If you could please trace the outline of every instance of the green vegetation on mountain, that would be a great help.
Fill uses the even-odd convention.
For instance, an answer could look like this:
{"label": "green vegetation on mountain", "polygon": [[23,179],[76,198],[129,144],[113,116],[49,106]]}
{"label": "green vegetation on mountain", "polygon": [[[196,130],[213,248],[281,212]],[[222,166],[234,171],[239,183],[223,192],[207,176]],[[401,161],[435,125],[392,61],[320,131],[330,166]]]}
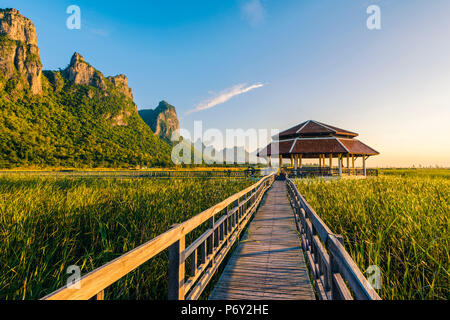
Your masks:
{"label": "green vegetation on mountain", "polygon": [[86,62],[80,54],[75,53],[66,69],[57,71],[43,71],[38,49],[36,33],[33,23],[14,9],[0,10],[0,168],[33,166],[94,167],[127,167],[172,166],[170,145],[156,136],[140,117],[125,75],[104,78],[102,73]]}
{"label": "green vegetation on mountain", "polygon": [[135,104],[113,88],[112,84],[105,81],[109,88],[105,91],[88,85],[78,85],[69,81],[59,72],[44,72],[42,95],[29,95],[22,89],[12,86],[8,91],[2,90],[0,94],[0,167],[8,167],[32,165],[61,166],[115,167],[126,166],[170,166],[170,146],[156,136],[137,114]]}

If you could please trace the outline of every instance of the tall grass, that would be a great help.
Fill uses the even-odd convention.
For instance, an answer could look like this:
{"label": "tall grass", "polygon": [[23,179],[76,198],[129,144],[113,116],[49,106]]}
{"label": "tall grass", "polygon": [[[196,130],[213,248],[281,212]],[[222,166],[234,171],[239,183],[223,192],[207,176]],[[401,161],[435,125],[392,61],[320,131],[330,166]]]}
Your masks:
{"label": "tall grass", "polygon": [[[231,195],[252,184],[250,180],[196,179],[186,179],[156,180],[150,179],[48,178],[1,177],[0,185],[0,299],[33,299],[42,297],[65,284],[68,276],[66,270],[69,265],[79,265],[83,274],[94,269],[168,230],[171,225],[182,222]],[[165,299],[167,295],[167,252],[163,252],[106,290],[106,297],[117,299]]]}
{"label": "tall grass", "polygon": [[450,179],[450,169],[427,168],[407,169],[397,169],[379,169],[380,175],[389,176],[415,177],[443,178]]}
{"label": "tall grass", "polygon": [[378,292],[383,299],[449,299],[449,236],[449,216],[450,180],[445,178],[386,176],[376,178],[360,180],[341,179],[333,181],[300,179],[295,181],[299,190],[333,232],[343,235],[346,249],[363,272],[370,265],[378,265],[382,271],[382,287]]}

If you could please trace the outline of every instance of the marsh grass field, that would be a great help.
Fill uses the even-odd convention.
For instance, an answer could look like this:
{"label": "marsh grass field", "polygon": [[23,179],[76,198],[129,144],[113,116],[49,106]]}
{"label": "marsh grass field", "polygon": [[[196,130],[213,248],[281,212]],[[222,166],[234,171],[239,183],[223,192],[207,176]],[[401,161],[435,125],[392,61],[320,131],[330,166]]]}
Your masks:
{"label": "marsh grass field", "polygon": [[[247,179],[118,179],[94,178],[26,177],[7,176],[0,178],[0,261],[0,299],[35,299],[40,298],[66,284],[68,276],[67,269],[70,264],[80,266],[82,275],[110,261],[124,253],[168,230],[173,224],[182,222],[255,182]],[[106,299],[167,299],[167,250],[105,290]]]}
{"label": "marsh grass field", "polygon": [[390,176],[413,177],[436,178],[450,179],[450,169],[441,169],[437,168],[433,169],[431,168],[427,169],[420,168],[416,169],[379,169],[380,175],[385,176]]}
{"label": "marsh grass field", "polygon": [[450,212],[450,170],[389,170],[381,170],[379,177],[360,180],[344,179],[334,181],[297,179],[295,182],[300,192],[334,233],[343,235],[346,249],[363,272],[369,265],[377,265],[381,268],[382,276],[381,289],[377,291],[383,299],[450,299],[449,259],[450,255],[450,226],[449,222]]}
{"label": "marsh grass field", "polygon": [[[11,175],[0,177],[0,289],[0,299],[35,299],[40,298],[64,285],[68,279],[67,268],[71,265],[78,265],[85,274],[166,231],[174,224],[182,222],[255,182],[247,179],[147,179],[41,177]],[[338,180],[308,179],[294,180],[300,191],[333,232],[343,235],[346,248],[363,272],[370,265],[378,265],[382,272],[382,288],[378,292],[383,299],[449,299],[449,232],[450,170],[433,170],[380,169],[380,176],[363,180],[343,179]],[[105,290],[105,299],[167,299],[167,250]]]}

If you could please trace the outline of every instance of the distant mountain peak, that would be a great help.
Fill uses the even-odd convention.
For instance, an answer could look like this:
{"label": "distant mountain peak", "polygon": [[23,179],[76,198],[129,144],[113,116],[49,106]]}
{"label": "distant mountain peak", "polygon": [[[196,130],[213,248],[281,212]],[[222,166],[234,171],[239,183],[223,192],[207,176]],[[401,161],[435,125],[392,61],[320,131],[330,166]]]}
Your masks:
{"label": "distant mountain peak", "polygon": [[84,58],[80,53],[76,52],[73,53],[75,54],[73,54],[70,62],[70,66],[74,65],[78,62],[85,62]]}
{"label": "distant mountain peak", "polygon": [[69,66],[64,71],[67,78],[72,82],[76,84],[85,85],[90,85],[98,88],[104,90],[107,88],[103,74],[87,63],[82,55],[76,52],[72,56]]}
{"label": "distant mountain peak", "polygon": [[173,132],[179,129],[179,123],[175,107],[164,100],[162,100],[155,109],[147,109],[139,110],[139,114],[156,135],[165,140],[170,141]]}
{"label": "distant mountain peak", "polygon": [[156,109],[155,110],[163,111],[168,110],[175,110],[175,107],[167,102],[168,101],[163,100],[161,101],[160,101]]}

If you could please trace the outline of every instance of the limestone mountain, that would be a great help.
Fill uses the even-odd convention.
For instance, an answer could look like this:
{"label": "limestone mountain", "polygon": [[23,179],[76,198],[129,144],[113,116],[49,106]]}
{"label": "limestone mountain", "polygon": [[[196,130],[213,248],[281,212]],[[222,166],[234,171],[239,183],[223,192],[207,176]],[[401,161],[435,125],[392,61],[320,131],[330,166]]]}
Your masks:
{"label": "limestone mountain", "polygon": [[170,141],[173,132],[179,129],[179,123],[175,107],[171,105],[165,101],[161,101],[155,109],[148,109],[138,110],[139,114],[142,118],[149,126],[155,134],[166,141]]}
{"label": "limestone mountain", "polygon": [[107,79],[111,81],[114,85],[118,91],[125,95],[128,99],[134,100],[131,88],[128,85],[128,81],[127,77],[123,74],[119,74],[121,75],[111,76],[107,77]]}
{"label": "limestone mountain", "polygon": [[25,90],[30,90],[32,94],[41,94],[42,90],[41,82],[42,72],[42,65],[39,54],[39,49],[37,45],[37,37],[35,28],[32,21],[24,17],[16,9],[0,9],[0,83],[4,89],[18,86]]}
{"label": "limestone mountain", "polygon": [[170,157],[171,146],[157,137],[139,115],[126,77],[122,75],[107,77],[88,63],[79,53],[74,53],[67,68],[57,71],[42,71],[36,34],[33,23],[14,9],[5,9],[0,11],[0,167],[26,166],[30,165],[53,166],[123,167],[136,166],[166,166],[172,164]]}
{"label": "limestone mountain", "polygon": [[64,73],[68,80],[76,84],[85,85],[90,85],[103,90],[107,89],[104,76],[98,71],[84,60],[84,59],[79,53],[75,52],[72,57],[69,66],[65,69]]}

